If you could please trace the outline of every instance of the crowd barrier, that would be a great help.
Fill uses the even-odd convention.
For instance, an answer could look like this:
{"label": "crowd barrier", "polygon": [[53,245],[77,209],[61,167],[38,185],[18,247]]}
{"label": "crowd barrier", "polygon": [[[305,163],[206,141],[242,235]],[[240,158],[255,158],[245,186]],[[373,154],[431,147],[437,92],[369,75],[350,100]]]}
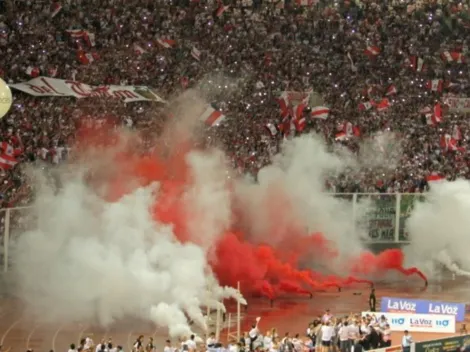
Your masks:
{"label": "crowd barrier", "polygon": [[[390,194],[368,193],[335,193],[334,196],[351,203],[351,213],[356,227],[351,229],[352,234],[359,229],[366,229],[367,235],[363,238],[367,243],[394,244],[404,244],[408,243],[408,235],[405,229],[405,223],[410,214],[416,201],[422,200],[425,195],[421,194],[412,194],[402,193]],[[0,251],[1,265],[6,272],[9,266],[9,249],[16,236],[26,229],[34,225],[34,220],[28,207],[0,209]],[[364,214],[364,210],[366,214],[360,218],[355,214]]]}

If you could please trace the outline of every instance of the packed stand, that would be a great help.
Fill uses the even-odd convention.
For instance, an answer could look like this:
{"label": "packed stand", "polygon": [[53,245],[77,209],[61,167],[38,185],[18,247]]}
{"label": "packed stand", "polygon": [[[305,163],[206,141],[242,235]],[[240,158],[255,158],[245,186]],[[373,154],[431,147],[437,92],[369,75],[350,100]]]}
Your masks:
{"label": "packed stand", "polygon": [[[327,186],[335,192],[413,192],[425,190],[428,179],[470,177],[467,154],[469,126],[465,113],[450,112],[443,95],[467,96],[469,88],[467,59],[470,22],[468,1],[434,1],[272,0],[193,0],[158,1],[154,0],[65,0],[56,2],[11,0],[1,2],[0,32],[1,78],[10,83],[25,82],[39,75],[83,82],[92,85],[114,84],[151,86],[167,100],[190,88],[198,88],[209,103],[228,117],[221,124],[207,129],[207,135],[217,137],[240,170],[254,173],[269,161],[283,139],[313,130],[324,136],[330,145],[343,144],[358,153],[362,141],[389,130],[401,140],[403,153],[398,167],[391,170],[368,168],[330,180]],[[98,98],[34,97],[15,91],[14,107],[1,123],[3,155],[13,146],[15,159],[22,164],[29,162],[55,165],[67,160],[79,124],[86,118],[92,123],[112,116],[116,124],[147,131],[149,138],[158,132],[170,114],[162,107],[149,102],[128,104]],[[19,166],[3,168],[0,193],[3,206],[23,205],[30,201],[29,182]],[[311,99],[295,111],[300,104],[283,108],[283,92],[309,92],[319,98],[313,103]],[[323,116],[315,115],[318,107],[328,108]],[[78,30],[89,35],[77,37]]]}

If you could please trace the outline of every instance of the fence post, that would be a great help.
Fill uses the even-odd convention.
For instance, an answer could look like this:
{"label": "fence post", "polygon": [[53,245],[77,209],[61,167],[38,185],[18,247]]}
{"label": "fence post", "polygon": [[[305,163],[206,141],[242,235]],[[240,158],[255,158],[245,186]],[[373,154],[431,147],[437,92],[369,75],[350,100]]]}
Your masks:
{"label": "fence post", "polygon": [[357,206],[357,193],[355,193],[353,194],[352,203],[352,215],[353,219],[352,224],[352,232],[355,239],[356,233],[357,214],[357,212],[356,214]]}
{"label": "fence post", "polygon": [[10,208],[5,209],[5,220],[4,227],[5,225],[4,234],[4,239],[3,243],[4,249],[3,257],[4,263],[3,262],[4,268],[4,272],[8,272],[8,267],[9,259],[8,261],[9,255],[9,250],[10,220]]}
{"label": "fence post", "polygon": [[[236,316],[237,322],[237,341],[240,341],[241,335],[241,305],[240,300],[237,300],[237,318]],[[241,295],[240,286],[240,281],[238,281],[237,284],[237,290],[240,295]]]}
{"label": "fence post", "polygon": [[400,240],[399,234],[400,230],[401,208],[401,194],[399,193],[395,193],[396,198],[395,211],[395,221],[394,238],[394,242],[399,244]]}

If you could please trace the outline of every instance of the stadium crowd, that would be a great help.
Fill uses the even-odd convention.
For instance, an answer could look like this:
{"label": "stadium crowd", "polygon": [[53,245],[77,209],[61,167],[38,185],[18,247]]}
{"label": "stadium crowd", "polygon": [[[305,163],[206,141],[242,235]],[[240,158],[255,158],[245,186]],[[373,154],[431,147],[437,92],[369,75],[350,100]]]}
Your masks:
{"label": "stadium crowd", "polygon": [[[426,188],[428,178],[470,177],[468,147],[469,122],[464,112],[449,111],[444,95],[467,96],[469,90],[467,61],[470,21],[469,0],[382,1],[378,0],[149,0],[70,0],[52,1],[5,0],[0,2],[0,77],[10,83],[24,82],[40,75],[78,81],[93,85],[120,84],[149,86],[165,99],[170,99],[187,89],[197,87],[205,99],[227,116],[221,125],[207,129],[207,135],[216,137],[232,157],[235,166],[245,172],[254,172],[267,163],[283,138],[313,130],[325,136],[329,144],[341,143],[358,153],[362,142],[388,130],[401,140],[403,153],[399,165],[392,170],[369,168],[333,179],[327,186],[335,192],[418,192]],[[64,162],[72,149],[77,126],[83,118],[95,121],[113,116],[122,125],[148,132],[149,138],[158,132],[168,115],[164,108],[152,102],[127,103],[103,98],[35,97],[14,90],[14,107],[0,123],[3,154],[9,145],[16,149],[17,166],[2,170],[0,194],[3,206],[25,205],[30,201],[30,184],[20,165],[30,161],[54,165]],[[283,92],[309,92],[317,97],[314,103],[307,102],[300,110],[286,114],[282,107]],[[329,108],[326,118],[318,118],[313,113],[318,105]],[[82,30],[91,35],[84,40],[73,35],[73,30]]]}

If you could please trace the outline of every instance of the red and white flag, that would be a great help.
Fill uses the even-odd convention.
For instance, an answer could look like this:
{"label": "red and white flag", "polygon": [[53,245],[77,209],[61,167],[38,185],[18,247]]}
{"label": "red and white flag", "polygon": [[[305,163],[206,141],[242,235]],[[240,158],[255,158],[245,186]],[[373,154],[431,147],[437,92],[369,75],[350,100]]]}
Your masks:
{"label": "red and white flag", "polygon": [[96,39],[95,34],[90,32],[86,31],[86,34],[84,38],[88,46],[93,47],[97,46],[96,45]]}
{"label": "red and white flag", "polygon": [[452,134],[452,138],[457,141],[462,140],[462,135],[460,129],[461,128],[457,125],[454,125],[453,127]]}
{"label": "red and white flag", "polygon": [[99,59],[99,55],[96,53],[86,53],[82,51],[78,51],[77,53],[77,57],[79,62],[84,65],[88,65]]}
{"label": "red and white flag", "polygon": [[288,93],[285,91],[284,91],[279,98],[276,99],[280,107],[281,113],[281,117],[284,118],[285,118],[290,115],[289,106],[290,105],[289,100]]}
{"label": "red and white flag", "polygon": [[302,115],[302,117],[298,119],[294,119],[293,122],[293,123],[295,127],[296,131],[301,132],[305,129],[307,120],[306,122],[305,116],[304,118]]}
{"label": "red and white flag", "polygon": [[4,170],[8,170],[14,167],[18,162],[16,158],[23,153],[21,148],[15,148],[8,143],[3,141],[0,145],[0,168]]}
{"label": "red and white flag", "polygon": [[271,123],[269,123],[265,125],[266,129],[268,130],[271,135],[271,136],[275,137],[279,132],[278,128],[273,124]]}
{"label": "red and white flag", "polygon": [[209,106],[205,111],[201,114],[199,119],[205,123],[206,125],[210,126],[210,127],[219,125],[225,118],[225,115],[221,112]]}
{"label": "red and white flag", "polygon": [[340,132],[335,135],[335,140],[339,140],[339,141],[347,139],[348,137],[345,132]]}
{"label": "red and white flag", "polygon": [[442,149],[446,151],[465,151],[465,148],[461,147],[458,146],[458,142],[449,134],[444,134],[446,135],[441,136],[440,144]]}
{"label": "red and white flag", "polygon": [[176,43],[175,41],[170,39],[160,38],[159,40],[158,38],[156,42],[161,46],[166,49],[169,49],[174,47]]}
{"label": "red and white flag", "polygon": [[321,106],[316,106],[318,107],[313,107],[311,110],[311,116],[312,118],[327,119],[329,115],[330,111],[331,110],[327,107]]}
{"label": "red and white flag", "polygon": [[393,84],[388,87],[385,95],[388,96],[395,95],[397,94],[397,90],[395,85]]}
{"label": "red and white flag", "polygon": [[440,182],[445,180],[445,177],[442,176],[435,172],[432,173],[426,177],[426,181],[429,183],[431,183]]}
{"label": "red and white flag", "polygon": [[54,2],[51,6],[51,17],[53,18],[59,14],[59,13],[62,9],[62,5],[60,3]]}
{"label": "red and white flag", "polygon": [[442,92],[443,88],[443,80],[437,79],[433,80],[430,80],[426,82],[426,88],[432,91],[438,92]]}
{"label": "red and white flag", "polygon": [[222,16],[224,12],[226,12],[229,8],[231,6],[225,6],[221,4],[218,8],[216,12],[216,17],[218,17]]}
{"label": "red and white flag", "polygon": [[387,98],[383,98],[380,102],[376,103],[376,107],[377,111],[384,111],[388,109],[391,105],[389,99]]}
{"label": "red and white flag", "polygon": [[439,104],[441,103],[436,103],[434,107],[431,112],[430,112],[425,115],[427,124],[430,125],[435,125],[441,122],[442,122],[442,106]]}
{"label": "red and white flag", "polygon": [[361,111],[367,111],[371,109],[375,105],[375,101],[374,103],[372,100],[368,102],[363,102],[358,105],[358,110]]}
{"label": "red and white flag", "polygon": [[410,59],[410,66],[413,70],[417,72],[421,72],[425,70],[425,66],[424,61],[423,59],[416,56],[411,56]]}
{"label": "red and white flag", "polygon": [[451,62],[460,63],[464,63],[464,57],[462,54],[462,53],[454,51],[452,52],[446,51],[441,54],[442,61],[450,63]]}
{"label": "red and white flag", "polygon": [[38,77],[40,74],[40,69],[37,67],[28,66],[26,70],[26,74],[34,78]]}
{"label": "red and white flag", "polygon": [[358,127],[353,125],[351,122],[346,122],[342,127],[340,132],[336,134],[335,139],[338,140],[342,140],[354,137],[359,137],[360,135],[360,131]]}
{"label": "red and white flag", "polygon": [[138,44],[134,44],[133,47],[134,51],[137,56],[143,55],[143,54],[147,52],[139,45]]}
{"label": "red and white flag", "polygon": [[193,45],[191,52],[191,56],[198,61],[200,61],[201,54],[200,50],[199,50],[195,47]]}
{"label": "red and white flag", "polygon": [[375,57],[379,55],[380,53],[380,48],[376,46],[369,46],[364,50],[364,54],[370,57]]}
{"label": "red and white flag", "polygon": [[69,29],[65,31],[72,37],[70,38],[76,39],[76,43],[79,49],[82,47],[82,40],[90,47],[94,47],[96,43],[95,42],[95,34],[85,30],[79,29]]}

